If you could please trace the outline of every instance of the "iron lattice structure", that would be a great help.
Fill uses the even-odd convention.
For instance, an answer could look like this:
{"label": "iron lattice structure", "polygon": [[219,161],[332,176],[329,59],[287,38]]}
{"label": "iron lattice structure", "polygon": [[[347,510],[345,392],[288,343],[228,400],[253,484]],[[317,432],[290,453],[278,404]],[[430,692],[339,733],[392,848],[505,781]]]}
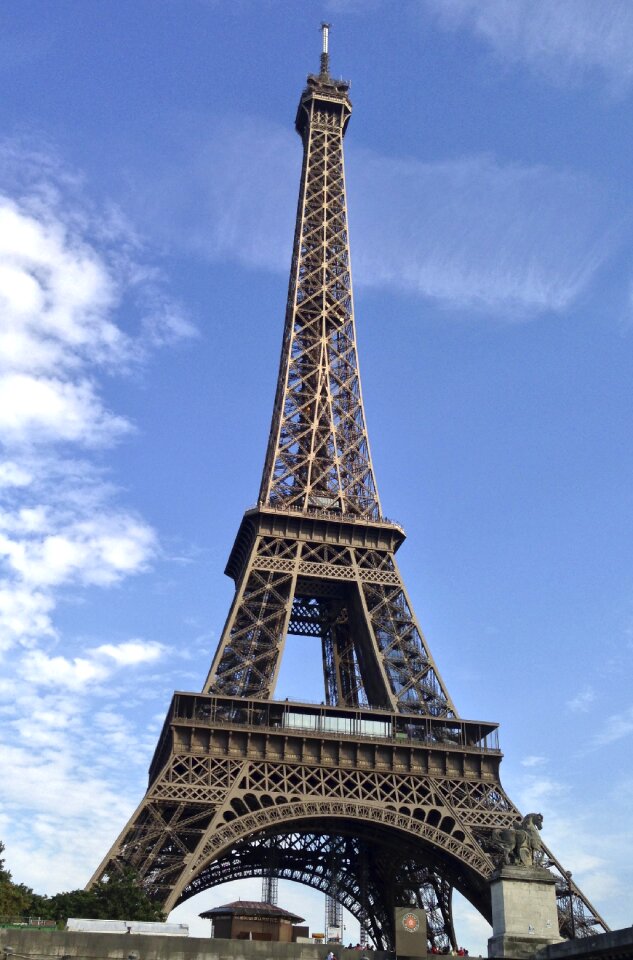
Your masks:
{"label": "iron lattice structure", "polygon": [[262,902],[277,906],[278,902],[278,878],[277,874],[278,860],[276,845],[273,841],[268,841],[268,850],[266,855],[267,867],[263,874],[261,898]]}
{"label": "iron lattice structure", "polygon": [[325,899],[324,923],[325,937],[326,941],[330,941],[336,939],[342,942],[343,934],[343,906],[338,891],[334,888],[332,891],[327,893]]}
{"label": "iron lattice structure", "polygon": [[[456,945],[451,908],[452,889],[460,890],[485,917],[490,918],[489,878],[495,867],[486,842],[493,828],[510,826],[521,816],[501,787],[496,725],[460,719],[420,629],[394,558],[405,532],[382,515],[366,431],[356,347],[342,141],[352,112],[347,83],[330,78],[326,47],[319,75],[309,75],[295,121],[304,149],[288,301],[274,410],[258,504],[244,514],[225,572],[235,580],[236,592],[203,693],[175,693],[151,767],[147,793],[90,882],[132,865],[149,893],[168,911],[192,895],[229,880],[259,876],[272,897],[276,878],[292,879],[321,890],[351,911],[377,946],[393,947],[393,907],[408,902],[427,909],[431,941],[438,946]],[[319,638],[322,645],[325,699],[321,707],[272,699],[287,634]],[[561,931],[565,936],[590,934],[607,926],[548,850],[549,864],[558,877]]]}

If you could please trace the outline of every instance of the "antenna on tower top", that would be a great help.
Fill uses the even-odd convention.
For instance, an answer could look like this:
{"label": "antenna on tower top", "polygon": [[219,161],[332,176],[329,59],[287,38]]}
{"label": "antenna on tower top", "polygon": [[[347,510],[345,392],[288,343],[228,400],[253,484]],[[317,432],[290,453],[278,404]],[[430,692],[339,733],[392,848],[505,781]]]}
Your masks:
{"label": "antenna on tower top", "polygon": [[329,32],[331,24],[324,22],[321,23],[322,39],[322,49],[320,61],[320,73],[322,77],[329,77]]}

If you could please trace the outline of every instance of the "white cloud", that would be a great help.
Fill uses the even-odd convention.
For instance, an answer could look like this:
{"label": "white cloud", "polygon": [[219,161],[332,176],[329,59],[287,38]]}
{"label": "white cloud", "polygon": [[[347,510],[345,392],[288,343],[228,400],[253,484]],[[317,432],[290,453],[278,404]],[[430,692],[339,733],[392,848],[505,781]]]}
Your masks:
{"label": "white cloud", "polygon": [[[7,844],[7,853],[15,879],[25,878],[39,891],[51,893],[83,886],[89,878],[90,863],[96,866],[103,855],[104,837],[115,835],[130,814],[131,804],[125,780],[103,770],[96,761],[92,770],[82,764],[77,740],[66,731],[61,731],[59,749],[52,740],[50,747],[24,737],[24,745],[0,745],[0,759],[4,770],[11,770],[11,776],[3,778],[3,801],[12,823],[12,842]],[[134,759],[131,753],[122,767],[129,781],[133,775]],[[45,728],[39,722],[34,727],[35,738]]]}
{"label": "white cloud", "polygon": [[622,91],[633,81],[633,6],[626,0],[487,0],[423,0],[424,6],[435,14],[441,24],[451,28],[466,28],[492,47],[498,55],[509,60],[523,62],[537,72],[559,82],[574,81],[595,74],[606,81],[614,91]]}
{"label": "white cloud", "polygon": [[[153,658],[157,645],[137,639],[114,645],[109,656],[96,648],[84,650],[80,655],[49,655],[32,650],[23,658],[19,683],[0,683],[0,766],[4,774],[0,781],[0,795],[3,810],[2,837],[7,846],[7,860],[16,880],[27,883],[40,892],[52,893],[83,886],[130,815],[146,784],[146,769],[155,745],[156,731],[137,724],[135,695],[139,674],[129,662],[129,645]],[[119,661],[111,654],[122,651]],[[115,683],[104,682],[116,676]]]}
{"label": "white cloud", "polygon": [[630,707],[618,714],[611,715],[605,722],[602,730],[593,737],[592,742],[593,746],[605,746],[630,735],[633,731],[633,707]]}
{"label": "white cloud", "polygon": [[[57,635],[51,618],[56,604],[56,593],[60,587],[113,586],[127,576],[144,570],[156,552],[156,534],[144,521],[107,503],[107,488],[101,491],[94,482],[84,492],[76,482],[74,492],[67,487],[55,490],[45,482],[36,484],[35,492],[49,497],[45,504],[32,499],[28,506],[15,505],[13,511],[0,511],[0,619],[0,650],[9,648],[16,642],[31,646],[38,640]],[[138,649],[132,644],[130,655],[139,655]],[[94,513],[95,503],[99,503],[99,513]]]}
{"label": "white cloud", "polygon": [[592,688],[587,687],[582,690],[574,697],[567,702],[566,705],[571,712],[578,713],[584,713],[588,711],[596,698],[595,693]]}
{"label": "white cloud", "polygon": [[539,809],[544,803],[548,805],[552,803],[553,798],[559,798],[567,792],[567,788],[563,782],[557,781],[550,777],[533,775],[526,778],[523,785],[522,792],[521,809],[525,812],[543,812]]}
{"label": "white cloud", "polygon": [[29,486],[5,488],[4,507],[0,509],[0,650],[6,650],[17,643],[31,647],[38,642],[57,635],[52,619],[60,588],[78,590],[87,586],[111,587],[127,576],[143,571],[157,552],[156,534],[142,519],[112,503],[115,492],[89,464],[55,458],[50,452],[39,461],[32,455],[25,462],[24,473],[31,477]]}
{"label": "white cloud", "polygon": [[76,691],[84,689],[89,685],[105,679],[108,675],[108,670],[105,665],[82,657],[77,657],[70,659],[60,656],[50,657],[40,650],[36,650],[26,654],[22,660],[20,670],[23,677],[27,682],[36,686],[51,686],[59,689],[63,688]]}
{"label": "white cloud", "polygon": [[107,443],[130,430],[129,422],[104,410],[96,395],[93,384],[86,380],[75,382],[20,373],[0,374],[0,438],[9,446],[40,441],[61,441],[78,442],[91,446]]}
{"label": "white cloud", "polygon": [[402,288],[456,306],[481,306],[509,319],[549,310],[563,311],[578,297],[611,247],[611,230],[596,187],[581,175],[540,166],[501,164],[486,155],[435,163],[379,157],[366,151],[351,152],[349,161],[353,220],[351,224],[356,274],[364,283]]}
{"label": "white cloud", "polygon": [[158,642],[136,639],[118,644],[104,644],[90,650],[83,656],[68,658],[62,655],[49,656],[41,650],[35,650],[27,653],[22,659],[19,670],[24,680],[35,687],[51,687],[76,691],[85,691],[109,677],[115,671],[123,667],[129,667],[157,660],[165,650]]}
{"label": "white cloud", "polygon": [[6,461],[0,465],[0,488],[5,487],[24,487],[29,485],[33,479],[31,474],[23,466],[11,461]]}
{"label": "white cloud", "polygon": [[[510,791],[522,812],[537,811],[543,814],[543,840],[565,869],[572,871],[574,880],[611,926],[615,929],[628,923],[629,893],[633,879],[631,868],[633,861],[633,831],[628,823],[633,784],[613,771],[607,783],[599,779],[595,790],[580,789],[563,775],[559,779],[525,774]],[[605,819],[604,809],[611,811]]]}
{"label": "white cloud", "polygon": [[531,755],[527,756],[521,760],[521,765],[525,767],[531,768],[543,765],[547,763],[547,758],[537,755]]}
{"label": "white cloud", "polygon": [[[146,663],[158,664],[165,648],[155,641],[135,637],[123,640],[96,613],[88,636],[75,636],[73,610],[90,599],[89,588],[113,588],[146,569],[158,553],[157,534],[142,516],[126,505],[103,467],[103,448],[132,433],[132,425],[121,412],[108,410],[102,398],[104,375],[132,375],[151,350],[194,332],[184,314],[164,289],[164,282],[122,215],[115,208],[94,209],[77,177],[64,169],[50,152],[27,151],[0,142],[0,652],[5,654],[0,682],[0,803],[3,809],[2,832],[14,877],[45,893],[83,886],[142,793],[146,767],[155,743],[155,730],[137,729],[138,676]],[[166,681],[160,677],[141,693],[156,700],[151,711],[164,706]]]}
{"label": "white cloud", "polygon": [[160,657],[164,651],[163,645],[155,641],[146,641],[139,638],[116,645],[112,644],[101,645],[94,650],[95,655],[99,655],[110,658],[119,666],[129,666],[154,661]]}
{"label": "white cloud", "polygon": [[123,576],[142,569],[151,555],[155,540],[153,532],[143,523],[127,515],[112,514],[94,519],[83,519],[53,532],[54,520],[46,534],[37,538],[10,539],[0,534],[0,558],[4,555],[10,568],[26,583],[42,586],[53,586],[69,582],[88,584],[109,585],[116,582]]}
{"label": "white cloud", "polygon": [[54,598],[41,591],[7,579],[0,579],[0,653],[7,650],[18,642],[28,645],[38,639],[56,636],[51,620],[51,614],[55,605]]}
{"label": "white cloud", "polygon": [[125,336],[109,317],[116,298],[116,280],[96,251],[66,229],[52,210],[41,211],[39,219],[10,199],[0,198],[0,363],[4,369],[30,371],[50,370],[54,366],[75,367],[87,353],[93,359],[118,356],[125,348]]}
{"label": "white cloud", "polygon": [[[53,620],[60,587],[111,586],[145,569],[156,552],[156,534],[142,518],[114,503],[118,493],[89,459],[74,460],[71,449],[82,449],[88,458],[94,448],[111,445],[132,432],[132,425],[124,415],[107,409],[102,399],[102,375],[129,374],[150,349],[191,334],[194,330],[165,289],[159,270],[144,258],[142,243],[116,208],[96,209],[86,197],[79,177],[65,170],[53,153],[0,142],[0,449],[4,455],[0,470],[0,651],[18,643],[31,648],[58,635]],[[102,668],[79,658],[70,662],[56,659],[50,669],[60,671],[68,683],[97,678]]]}
{"label": "white cloud", "polygon": [[104,410],[93,379],[85,374],[86,367],[121,361],[133,352],[130,340],[111,318],[118,296],[119,281],[102,256],[64,222],[59,210],[37,203],[38,217],[32,212],[33,200],[23,200],[20,205],[9,197],[0,195],[0,441],[9,446],[58,441],[92,445],[111,441],[130,429],[127,421]]}
{"label": "white cloud", "polygon": [[[433,163],[380,155],[348,144],[347,153],[354,278],[360,284],[404,290],[452,307],[482,307],[505,319],[567,309],[584,290],[604,258],[611,252],[618,218],[591,179],[571,171],[499,162],[490,156],[472,156]],[[300,144],[288,130],[244,119],[238,128],[227,121],[218,124],[218,134],[212,144],[200,147],[190,163],[189,176],[166,175],[157,194],[168,199],[156,217],[157,230],[167,215],[172,239],[186,210],[187,229],[180,232],[180,241],[214,259],[232,259],[260,268],[287,272],[300,168]]]}

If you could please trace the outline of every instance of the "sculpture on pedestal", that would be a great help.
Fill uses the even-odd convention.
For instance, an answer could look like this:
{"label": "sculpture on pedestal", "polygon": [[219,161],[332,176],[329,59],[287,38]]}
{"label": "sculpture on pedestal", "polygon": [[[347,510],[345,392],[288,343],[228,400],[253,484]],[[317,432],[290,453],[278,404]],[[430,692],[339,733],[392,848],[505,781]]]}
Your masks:
{"label": "sculpture on pedestal", "polygon": [[543,816],[539,813],[530,813],[525,816],[512,827],[496,828],[492,830],[489,846],[492,853],[498,856],[500,865],[509,865],[538,866],[543,854],[543,846],[540,835],[543,824]]}

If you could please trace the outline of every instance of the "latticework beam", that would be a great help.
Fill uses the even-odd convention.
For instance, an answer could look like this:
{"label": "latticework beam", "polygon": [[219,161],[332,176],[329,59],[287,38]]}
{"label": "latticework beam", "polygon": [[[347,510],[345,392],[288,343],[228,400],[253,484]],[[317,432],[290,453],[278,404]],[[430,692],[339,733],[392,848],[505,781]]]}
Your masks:
{"label": "latticework beam", "polygon": [[260,493],[261,504],[306,509],[313,508],[376,519],[381,515],[366,429],[356,347],[343,152],[343,137],[351,109],[346,84],[324,75],[310,77],[298,109],[297,126],[305,147],[286,317],[274,411]]}

